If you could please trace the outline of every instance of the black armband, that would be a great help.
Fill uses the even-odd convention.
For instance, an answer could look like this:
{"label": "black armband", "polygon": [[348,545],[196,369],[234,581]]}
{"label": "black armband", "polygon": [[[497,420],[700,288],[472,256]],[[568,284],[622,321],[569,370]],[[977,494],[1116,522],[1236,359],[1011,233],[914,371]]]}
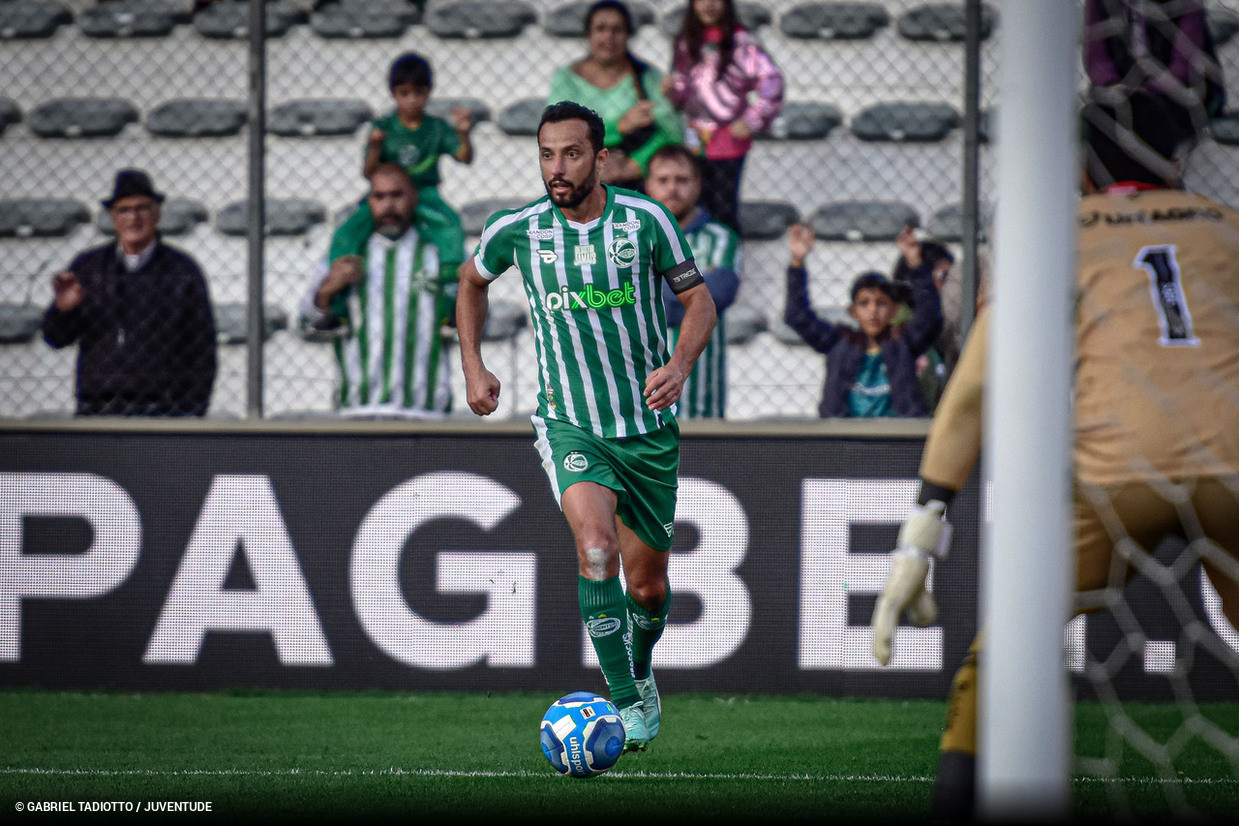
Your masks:
{"label": "black armband", "polygon": [[674,293],[679,294],[706,281],[697,267],[694,260],[691,258],[662,273],[662,277],[667,281]]}

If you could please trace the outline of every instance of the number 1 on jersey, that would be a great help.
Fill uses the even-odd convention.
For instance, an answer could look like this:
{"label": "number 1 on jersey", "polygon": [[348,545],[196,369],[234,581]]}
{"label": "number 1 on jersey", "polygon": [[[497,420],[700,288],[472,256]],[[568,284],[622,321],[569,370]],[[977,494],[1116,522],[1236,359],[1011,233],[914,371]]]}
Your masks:
{"label": "number 1 on jersey", "polygon": [[1160,346],[1200,346],[1200,341],[1194,334],[1191,316],[1182,286],[1180,270],[1174,245],[1155,245],[1143,247],[1133,261],[1133,266],[1143,269],[1150,278],[1150,292],[1161,330]]}

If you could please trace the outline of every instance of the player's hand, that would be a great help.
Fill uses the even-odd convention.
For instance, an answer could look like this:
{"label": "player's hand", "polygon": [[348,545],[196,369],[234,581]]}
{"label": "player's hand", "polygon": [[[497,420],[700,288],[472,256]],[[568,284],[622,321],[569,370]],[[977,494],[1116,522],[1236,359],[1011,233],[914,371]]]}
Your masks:
{"label": "player's hand", "polygon": [[498,407],[501,384],[497,377],[483,366],[474,371],[466,373],[466,397],[470,408],[476,415],[485,416],[495,411]]}
{"label": "player's hand", "polygon": [[792,267],[803,267],[805,260],[812,249],[815,239],[814,232],[809,224],[799,223],[789,226],[788,241]]}
{"label": "player's hand", "polygon": [[56,275],[53,280],[54,298],[56,308],[61,311],[70,311],[77,308],[82,302],[84,293],[81,284],[76,275],[71,271],[65,271]]}
{"label": "player's hand", "polygon": [[617,124],[618,131],[622,134],[626,134],[649,125],[653,122],[653,102],[648,100],[640,101],[626,112],[620,119]]}
{"label": "player's hand", "polygon": [[462,105],[456,105],[451,111],[451,116],[455,131],[459,133],[469,133],[473,127],[473,120],[472,115],[469,109]]}
{"label": "player's hand", "polygon": [[920,241],[916,238],[914,228],[910,225],[905,225],[898,234],[896,240],[897,245],[903,255],[904,260],[908,267],[915,269],[921,265],[923,258],[923,253]]}
{"label": "player's hand", "polygon": [[656,411],[667,409],[679,399],[687,378],[687,372],[681,370],[673,360],[667,364],[651,372],[647,378],[643,394],[646,400],[647,407],[651,410]]}
{"label": "player's hand", "polygon": [[884,666],[890,661],[894,636],[901,616],[905,613],[914,624],[924,627],[933,624],[937,618],[937,606],[932,596],[925,588],[931,556],[937,553],[944,542],[944,534],[949,542],[949,527],[944,518],[945,504],[939,501],[931,501],[927,505],[916,507],[901,527],[896,549],[893,553],[891,567],[871,618],[874,657]]}

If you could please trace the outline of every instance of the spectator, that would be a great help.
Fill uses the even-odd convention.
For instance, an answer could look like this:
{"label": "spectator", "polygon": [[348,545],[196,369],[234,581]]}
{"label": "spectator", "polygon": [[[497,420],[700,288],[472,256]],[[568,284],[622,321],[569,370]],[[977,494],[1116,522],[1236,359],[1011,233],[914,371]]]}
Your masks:
{"label": "spectator", "polygon": [[[784,321],[815,350],[828,356],[828,369],[819,411],[822,417],[928,416],[928,410],[916,374],[915,359],[933,345],[942,328],[940,297],[932,282],[930,263],[922,260],[909,274],[915,311],[910,322],[895,327],[891,322],[902,296],[894,283],[879,272],[866,272],[853,281],[848,312],[861,329],[837,325],[819,317],[810,306],[804,262],[812,248],[814,239],[811,227],[799,223],[790,229],[789,240],[791,259],[787,273],[787,302]],[[921,250],[910,225],[901,231],[896,241],[906,260],[911,262]]]}
{"label": "spectator", "polygon": [[[432,87],[433,76],[429,63],[419,55],[407,52],[392,62],[389,72],[389,88],[397,106],[373,122],[365,150],[363,173],[368,180],[382,163],[394,163],[406,169],[418,191],[416,223],[434,237],[440,261],[450,276],[465,258],[465,235],[459,215],[442,197],[437,188],[441,180],[437,162],[442,155],[449,155],[462,164],[472,163],[474,153],[471,141],[472,117],[467,107],[457,106],[452,110],[452,124],[425,112]],[[368,237],[376,228],[367,200],[346,220],[347,231],[336,238],[347,239]]]}
{"label": "spectator", "polygon": [[54,299],[45,313],[42,326],[44,340],[56,350],[77,343],[76,393],[77,415],[204,416],[207,410],[216,374],[216,330],[206,281],[197,263],[189,255],[163,243],[157,230],[164,195],[156,192],[146,172],[128,168],[117,173],[112,196],[102,201],[115,227],[117,240],[79,254],[54,280]]}
{"label": "spectator", "polygon": [[675,40],[672,71],[663,85],[673,105],[687,117],[687,141],[704,156],[702,204],[712,216],[739,232],[738,203],[742,166],[756,133],[767,130],[781,111],[785,84],[778,68],[749,32],[738,23],[733,0],[693,0],[686,9],[681,28]]}
{"label": "spectator", "polygon": [[341,381],[335,403],[348,415],[368,417],[440,417],[451,411],[450,370],[441,330],[455,315],[456,267],[442,268],[430,230],[414,223],[419,193],[404,167],[382,162],[372,172],[368,204],[376,229],[362,236],[355,226],[342,225],[333,235],[329,257],[300,303],[301,324],[320,330],[334,330],[340,333],[334,343]]}
{"label": "spectator", "polygon": [[[741,261],[739,236],[729,227],[713,219],[699,204],[702,181],[698,158],[683,144],[663,146],[650,159],[646,184],[647,195],[663,204],[675,217],[689,244],[716,307],[717,322],[709,343],[699,357],[685,385],[676,411],[679,418],[723,418],[725,414],[727,378],[726,357],[725,310],[734,302],[739,287]],[[673,347],[678,340],[684,308],[668,283],[663,281],[663,296]]]}
{"label": "spectator", "polygon": [[1162,98],[1177,132],[1177,144],[1193,143],[1202,128],[1225,107],[1225,93],[1220,64],[1217,58],[1202,0],[1085,0],[1084,61],[1090,84],[1094,89],[1114,87],[1125,97],[1138,88]]}
{"label": "spectator", "polygon": [[[948,317],[946,296],[943,291],[955,259],[950,250],[934,240],[920,241],[909,261],[901,254],[893,266],[892,280],[903,289],[910,290],[910,273],[923,260],[930,265],[934,284],[939,292],[943,315],[943,328],[935,343],[916,359],[916,371],[928,409],[932,414],[946,381],[958,358],[960,343],[958,324],[959,301],[954,302],[955,313]],[[915,310],[909,303],[900,307],[892,321],[893,325],[904,324],[912,318]]]}
{"label": "spectator", "polygon": [[634,28],[631,13],[619,0],[600,0],[591,6],[586,16],[585,29],[589,51],[586,57],[568,66],[560,67],[553,75],[547,101],[548,105],[565,100],[573,101],[594,110],[602,117],[605,128],[605,146],[610,152],[601,177],[601,183],[642,191],[649,158],[662,146],[682,141],[682,128],[676,112],[663,93],[661,72],[630,54],[629,43]]}

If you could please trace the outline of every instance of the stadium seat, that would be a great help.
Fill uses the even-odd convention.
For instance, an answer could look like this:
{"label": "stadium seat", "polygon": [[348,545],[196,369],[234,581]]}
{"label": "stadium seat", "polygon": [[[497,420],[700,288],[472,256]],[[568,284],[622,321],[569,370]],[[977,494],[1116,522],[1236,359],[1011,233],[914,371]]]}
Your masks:
{"label": "stadium seat", "polygon": [[[965,13],[963,4],[928,4],[908,10],[897,21],[897,31],[904,38],[915,41],[961,42],[965,39]],[[982,4],[979,25],[979,36],[981,40],[987,39],[992,32],[996,18],[996,13],[990,5]]]}
{"label": "stadium seat", "polygon": [[163,137],[188,138],[221,137],[236,135],[247,122],[248,114],[246,101],[238,100],[184,99],[161,104],[148,114],[145,126],[151,134]]}
{"label": "stadium seat", "polygon": [[[943,207],[934,212],[929,218],[926,225],[926,231],[934,239],[942,242],[957,243],[962,240],[963,223],[962,218],[962,204],[954,203]],[[978,206],[979,216],[978,232],[983,239],[993,217],[993,208],[991,204],[983,203]]]}
{"label": "stadium seat", "polygon": [[1219,48],[1229,41],[1239,30],[1239,14],[1217,8],[1206,8],[1206,15],[1207,25],[1216,48]]}
{"label": "stadium seat", "polygon": [[[168,198],[162,205],[158,229],[164,236],[176,236],[188,234],[197,224],[206,222],[209,217],[207,208],[201,202],[189,200]],[[101,209],[96,220],[96,224],[100,231],[109,236],[115,235],[115,226],[107,209]]]}
{"label": "stadium seat", "polygon": [[959,125],[959,115],[952,106],[942,103],[901,103],[876,104],[863,110],[852,119],[851,130],[856,137],[865,141],[930,142],[940,140]]}
{"label": "stadium seat", "polygon": [[[194,29],[201,36],[212,39],[247,39],[249,30],[249,3],[244,0],[215,0],[196,13],[193,18]],[[281,38],[293,25],[306,22],[308,15],[303,9],[291,0],[275,0],[264,5],[264,33],[267,38]]]}
{"label": "stadium seat", "polygon": [[[546,32],[552,36],[564,38],[584,38],[585,18],[593,0],[581,0],[553,8],[547,13],[544,25]],[[625,2],[633,18],[634,29],[639,29],[643,26],[653,24],[657,18],[648,5],[638,2]]]}
{"label": "stadium seat", "polygon": [[744,239],[767,240],[781,238],[789,226],[800,221],[799,212],[791,203],[777,201],[743,202],[739,205],[739,220],[741,228],[741,234]]}
{"label": "stadium seat", "polygon": [[31,237],[61,237],[70,235],[79,225],[90,221],[90,212],[86,205],[78,201],[58,199],[17,199],[0,201],[0,237],[26,238]]}
{"label": "stadium seat", "polygon": [[139,112],[132,103],[118,98],[64,98],[47,102],[32,110],[27,120],[30,130],[41,137],[74,138],[111,137],[120,133],[127,124],[139,121]]}
{"label": "stadium seat", "polygon": [[456,0],[435,5],[425,16],[425,24],[432,34],[445,39],[511,38],[520,35],[526,25],[537,23],[537,16],[533,8],[521,0],[489,0],[482,2],[475,0]]}
{"label": "stadium seat", "polygon": [[426,105],[426,113],[444,120],[451,122],[451,111],[458,105],[462,105],[470,111],[474,125],[490,120],[491,116],[491,111],[488,105],[479,100],[471,98],[443,98],[433,97]]}
{"label": "stadium seat", "polygon": [[785,36],[795,39],[848,40],[867,39],[890,23],[890,14],[878,3],[860,3],[816,2],[803,4],[783,13],[778,26]]}
{"label": "stadium seat", "polygon": [[466,204],[459,210],[465,234],[470,237],[480,236],[486,221],[491,215],[500,210],[514,209],[523,206],[533,199],[498,198],[481,200]]}
{"label": "stadium seat", "polygon": [[383,13],[394,13],[409,26],[416,25],[422,22],[423,10],[426,0],[325,0],[319,0],[313,4],[316,10],[322,10],[329,6],[337,5],[363,8],[372,7]]}
{"label": "stadium seat", "polygon": [[309,23],[314,33],[326,39],[361,39],[400,38],[409,26],[409,18],[400,6],[407,5],[377,0],[366,2],[335,3],[324,6],[310,14]]}
{"label": "stadium seat", "polygon": [[[740,23],[751,32],[757,32],[760,27],[770,25],[773,21],[772,12],[762,4],[751,2],[737,2],[736,7],[736,14]],[[669,38],[674,38],[680,30],[687,4],[680,4],[664,13],[660,25],[661,31]]]}
{"label": "stadium seat", "polygon": [[46,2],[42,0],[15,0],[17,1],[0,3],[0,39],[35,39],[52,37],[60,26],[72,24],[73,15],[66,6],[58,2]]}
{"label": "stadium seat", "polygon": [[[246,302],[218,303],[213,307],[217,336],[217,341],[221,344],[241,344],[246,342],[248,337],[248,306]],[[288,321],[286,313],[278,306],[268,304],[263,307],[263,342],[267,341],[278,330],[287,329]]]}
{"label": "stadium seat", "polygon": [[18,104],[10,98],[4,97],[0,97],[0,133],[2,135],[9,125],[16,124],[22,120],[22,112]]}
{"label": "stadium seat", "polygon": [[726,340],[728,344],[737,345],[744,345],[751,341],[756,335],[767,330],[768,326],[765,314],[758,308],[748,305],[734,304],[725,311]]}
{"label": "stadium seat", "polygon": [[1233,110],[1222,114],[1214,118],[1209,125],[1209,132],[1217,143],[1227,145],[1239,145],[1239,110]]}
{"label": "stadium seat", "polygon": [[303,137],[351,135],[375,116],[368,104],[361,100],[301,100],[286,103],[276,107],[268,114],[266,126],[268,132],[285,137]]}
{"label": "stadium seat", "polygon": [[538,97],[519,100],[504,108],[499,114],[496,122],[500,130],[511,136],[532,136],[536,135],[543,111],[546,107],[546,99]]}
{"label": "stadium seat", "polygon": [[770,131],[759,133],[755,136],[757,140],[816,140],[826,138],[832,130],[842,124],[843,116],[839,109],[833,105],[820,103],[785,103],[780,113],[771,126]]}
{"label": "stadium seat", "polygon": [[[312,226],[326,221],[326,209],[317,202],[298,199],[266,200],[264,228],[266,236],[277,236],[300,235],[306,233]],[[248,229],[248,202],[241,201],[230,204],[218,213],[216,220],[216,228],[220,233],[230,236],[246,236]]]}
{"label": "stadium seat", "polygon": [[186,22],[187,15],[182,15],[177,7],[170,3],[153,0],[109,0],[84,11],[78,16],[78,25],[84,35],[94,38],[159,37],[168,35],[179,22]]}
{"label": "stadium seat", "polygon": [[919,217],[915,209],[906,204],[890,201],[841,201],[825,205],[814,213],[810,222],[817,239],[855,242],[868,241],[893,241],[905,225],[919,226]]}
{"label": "stadium seat", "polygon": [[0,344],[22,344],[30,341],[40,332],[45,308],[28,304],[0,303]]}
{"label": "stadium seat", "polygon": [[[782,308],[780,306],[777,317],[769,323],[769,331],[780,343],[790,346],[808,346],[799,334],[783,321]],[[838,306],[814,305],[813,310],[818,317],[833,324],[855,326],[855,322],[847,312],[848,307]]]}

